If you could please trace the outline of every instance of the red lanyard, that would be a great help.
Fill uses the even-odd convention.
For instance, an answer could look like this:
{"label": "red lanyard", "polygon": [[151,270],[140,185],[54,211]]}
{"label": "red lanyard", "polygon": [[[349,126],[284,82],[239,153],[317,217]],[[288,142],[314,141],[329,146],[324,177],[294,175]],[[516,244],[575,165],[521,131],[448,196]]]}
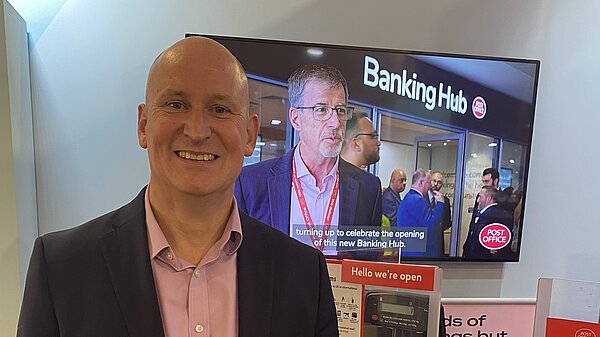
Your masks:
{"label": "red lanyard", "polygon": [[326,232],[328,232],[330,228],[332,220],[339,189],[339,175],[336,170],[335,183],[329,200],[323,225],[321,241],[318,241],[318,236],[313,234],[315,226],[311,217],[309,211],[302,187],[297,176],[295,160],[293,160],[292,180],[294,188],[299,204],[302,215],[306,226],[309,231],[309,235],[313,246],[323,252],[324,242],[326,238]]}

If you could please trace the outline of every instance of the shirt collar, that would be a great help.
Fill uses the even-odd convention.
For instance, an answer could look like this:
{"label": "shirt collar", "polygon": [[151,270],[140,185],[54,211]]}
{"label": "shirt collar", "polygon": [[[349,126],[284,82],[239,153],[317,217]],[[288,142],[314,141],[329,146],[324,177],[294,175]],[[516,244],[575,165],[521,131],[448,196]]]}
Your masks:
{"label": "shirt collar", "polygon": [[[239,248],[243,239],[241,222],[237,205],[237,201],[234,199],[232,210],[222,236],[215,244],[219,247],[219,250],[229,255],[234,254]],[[151,259],[156,258],[164,249],[172,250],[154,215],[149,199],[149,193],[147,188],[146,190],[144,200],[145,201],[146,221],[148,236],[149,251]]]}
{"label": "shirt collar", "polygon": [[[296,164],[296,170],[298,178],[301,178],[306,176],[310,176],[314,178],[306,166],[302,159],[300,154],[299,145],[295,147],[293,159]],[[337,156],[336,161],[333,167],[323,179],[324,180],[330,178],[334,178],[338,168],[339,160],[339,156]]]}
{"label": "shirt collar", "polygon": [[497,203],[493,203],[491,204],[490,204],[485,207],[481,210],[479,212],[480,214],[484,213],[487,209],[493,206],[498,205]]}

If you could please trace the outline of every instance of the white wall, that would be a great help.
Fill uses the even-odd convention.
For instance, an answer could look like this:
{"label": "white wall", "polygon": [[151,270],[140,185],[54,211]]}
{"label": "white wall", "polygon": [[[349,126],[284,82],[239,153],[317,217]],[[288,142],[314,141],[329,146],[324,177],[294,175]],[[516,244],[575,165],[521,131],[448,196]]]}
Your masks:
{"label": "white wall", "polygon": [[596,140],[600,118],[598,113],[600,34],[600,3],[596,0],[553,1],[547,0],[467,0],[377,1],[349,0],[245,1],[241,0],[117,1],[55,1],[49,18],[37,19],[31,39],[31,61],[34,101],[36,154],[41,232],[73,226],[127,202],[147,180],[148,170],[144,152],[138,148],[136,137],[136,106],[143,98],[146,71],[158,52],[188,32],[298,40],[404,49],[491,55],[542,59],[542,63],[532,153],[521,262],[508,264],[444,264],[444,297],[535,297],[536,281],[539,276],[600,280],[599,219],[593,215],[599,201],[591,193],[600,190],[600,182],[587,172],[600,166]]}
{"label": "white wall", "polygon": [[37,223],[32,125],[32,116],[26,23],[6,1],[1,1],[0,6],[0,262],[0,335],[7,336],[15,334],[17,318],[20,304],[21,286],[33,239],[37,236]]}

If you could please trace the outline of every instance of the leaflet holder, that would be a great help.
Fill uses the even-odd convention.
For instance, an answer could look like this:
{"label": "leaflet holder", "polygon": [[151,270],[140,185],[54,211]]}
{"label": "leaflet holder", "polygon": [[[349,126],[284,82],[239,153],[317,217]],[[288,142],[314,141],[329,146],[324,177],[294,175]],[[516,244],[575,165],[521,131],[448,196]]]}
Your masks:
{"label": "leaflet holder", "polygon": [[341,337],[438,337],[441,301],[441,268],[434,266],[426,266],[391,263],[350,260],[328,260],[328,266],[338,314],[338,323]]}
{"label": "leaflet holder", "polygon": [[534,337],[561,337],[565,336],[582,337],[600,337],[600,282],[579,281],[562,279],[540,278],[538,282],[538,286],[534,327]]}

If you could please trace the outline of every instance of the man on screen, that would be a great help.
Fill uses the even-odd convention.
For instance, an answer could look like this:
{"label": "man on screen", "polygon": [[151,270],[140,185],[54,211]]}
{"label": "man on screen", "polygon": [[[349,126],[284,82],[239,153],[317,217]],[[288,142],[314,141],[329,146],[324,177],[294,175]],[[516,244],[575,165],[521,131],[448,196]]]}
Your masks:
{"label": "man on screen", "polygon": [[493,186],[486,186],[481,189],[477,196],[478,208],[474,222],[474,226],[470,228],[464,250],[464,256],[472,258],[493,259],[506,259],[510,257],[510,241],[502,249],[491,249],[484,247],[480,239],[480,234],[483,228],[488,225],[493,223],[502,224],[507,232],[511,232],[513,225],[512,215],[506,210],[498,204],[498,196],[501,192]]}
{"label": "man on screen", "polygon": [[431,184],[431,188],[428,193],[428,197],[430,201],[431,206],[434,207],[435,203],[434,193],[438,192],[442,195],[443,199],[443,203],[444,209],[440,224],[438,227],[441,231],[441,233],[437,233],[437,239],[439,242],[437,246],[443,249],[439,252],[439,256],[443,256],[445,253],[444,249],[445,245],[444,238],[444,231],[451,227],[452,225],[451,207],[449,198],[441,194],[441,190],[444,185],[443,175],[439,172],[434,172],[431,177],[432,177]]}
{"label": "man on screen", "polygon": [[[499,170],[490,167],[485,169],[482,173],[482,187],[492,187],[498,190],[499,178]],[[475,225],[475,220],[477,212],[479,208],[479,203],[478,205],[479,198],[479,194],[477,194],[475,200],[469,225],[469,232],[472,232]],[[466,247],[471,245],[470,241],[468,241],[472,238],[468,235],[463,246],[463,256],[465,256],[465,251]]]}
{"label": "man on screen", "polygon": [[439,237],[442,233],[441,226],[441,222],[444,205],[443,207],[444,200],[442,195],[438,191],[433,192],[434,198],[434,205],[432,206],[427,198],[428,192],[431,188],[431,172],[419,168],[413,175],[411,188],[399,206],[397,214],[397,227],[408,227],[425,233],[425,239],[421,242],[425,244],[425,248],[419,251],[410,249],[402,250],[402,256],[412,256],[439,257],[443,247],[440,247],[440,242]]}
{"label": "man on screen", "polygon": [[367,114],[363,112],[354,112],[352,118],[347,121],[345,137],[341,153],[341,158],[359,168],[366,169],[368,165],[378,162],[380,158],[379,152],[381,143],[379,140],[379,136]]}
{"label": "man on screen", "polygon": [[405,190],[407,177],[405,171],[398,169],[394,169],[390,176],[390,180],[389,185],[383,193],[382,197],[383,205],[383,213],[387,216],[390,221],[391,226],[397,226],[397,214],[398,208],[402,200],[400,193]]}
{"label": "man on screen", "polygon": [[[307,244],[322,250],[328,255],[336,254],[336,237],[324,233],[336,229],[338,225],[361,226],[381,226],[381,184],[379,178],[348,163],[339,157],[346,128],[346,121],[352,117],[353,109],[348,106],[348,93],[346,81],[337,68],[320,64],[310,64],[299,67],[288,79],[289,111],[289,121],[298,134],[300,140],[298,145],[281,157],[244,167],[235,185],[235,194],[240,208],[252,216]],[[307,231],[317,235],[306,235]]]}
{"label": "man on screen", "polygon": [[233,194],[234,182],[241,169],[243,157],[253,153],[258,129],[258,116],[249,114],[248,82],[243,68],[234,56],[221,45],[207,38],[194,37],[179,41],[158,56],[148,74],[145,103],[138,105],[138,139],[141,147],[147,149],[150,168],[150,183],[127,205],[75,228],[37,238],[29,267],[17,333],[21,337],[96,336],[136,336],[153,337],[176,336],[315,336],[338,337],[337,320],[327,269],[322,254],[239,212]]}

